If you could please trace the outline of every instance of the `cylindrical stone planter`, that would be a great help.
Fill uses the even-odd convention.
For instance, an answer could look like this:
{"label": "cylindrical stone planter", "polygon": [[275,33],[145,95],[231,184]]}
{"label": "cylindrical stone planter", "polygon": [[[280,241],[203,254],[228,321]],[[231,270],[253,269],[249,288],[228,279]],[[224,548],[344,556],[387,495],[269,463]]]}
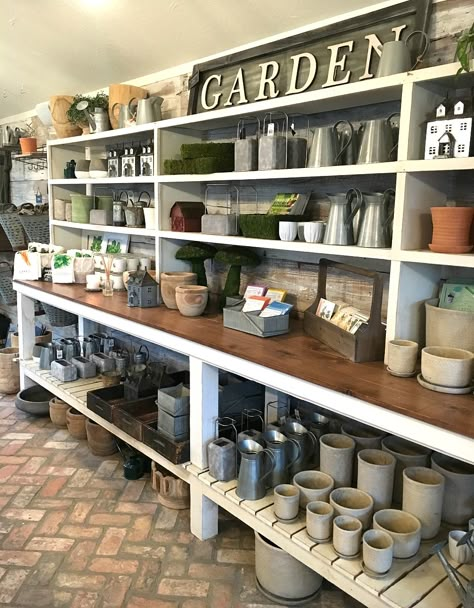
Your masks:
{"label": "cylindrical stone planter", "polygon": [[362,532],[362,524],[359,519],[351,516],[339,515],[333,520],[333,541],[334,549],[341,557],[354,558],[360,553],[360,547]]}
{"label": "cylindrical stone planter", "polygon": [[348,515],[356,518],[361,521],[364,530],[369,528],[372,516],[374,503],[372,497],[367,493],[357,489],[349,487],[344,487],[333,490],[330,495],[330,503],[333,507],[336,515]]}
{"label": "cylindrical stone planter", "polygon": [[276,545],[255,531],[255,569],[258,589],[272,601],[287,606],[311,601],[319,591],[323,580],[321,576],[294,558]]}
{"label": "cylindrical stone planter", "polygon": [[73,438],[78,439],[86,439],[87,437],[85,423],[86,425],[86,417],[72,408],[69,408],[66,415],[67,426],[69,433]]}
{"label": "cylindrical stone planter", "polygon": [[352,466],[355,449],[355,443],[353,439],[340,434],[327,434],[320,437],[320,470],[329,475],[334,479],[334,488],[351,486],[353,464]]}
{"label": "cylindrical stone planter", "polygon": [[334,508],[326,502],[320,501],[313,501],[308,504],[306,508],[306,521],[307,533],[310,538],[320,543],[329,541],[332,534],[332,524],[334,516]]}
{"label": "cylindrical stone planter", "polygon": [[357,488],[366,492],[374,499],[374,511],[391,507],[392,501],[395,468],[396,462],[395,458],[390,454],[381,450],[369,449],[365,449],[358,452],[358,477]]}
{"label": "cylindrical stone planter", "polygon": [[382,530],[388,533],[392,538],[394,543],[393,548],[393,554],[394,558],[407,559],[414,556],[419,550],[421,539],[421,525],[418,518],[409,513],[394,509],[385,509],[375,513],[373,520],[373,528],[377,530]]}
{"label": "cylindrical stone planter", "polygon": [[445,481],[444,477],[436,471],[423,467],[407,467],[403,473],[403,496],[402,509],[418,518],[421,524],[421,536],[422,540],[426,540],[434,538],[438,532],[440,527],[443,504]]}
{"label": "cylindrical stone planter", "polygon": [[117,450],[115,437],[108,431],[90,419],[87,419],[86,426],[87,438],[90,450],[94,455],[101,456],[108,456],[114,454]]}
{"label": "cylindrical stone planter", "polygon": [[363,449],[381,449],[381,441],[385,434],[385,433],[372,428],[367,427],[361,424],[350,422],[344,422],[341,426],[341,430],[342,434],[351,437],[355,443],[355,457],[353,462],[352,483],[347,485],[357,485],[357,470],[358,468],[357,453]]}
{"label": "cylindrical stone planter", "polygon": [[65,402],[56,397],[51,399],[49,403],[49,412],[50,418],[52,422],[56,427],[63,428],[67,427],[67,412],[70,406]]}
{"label": "cylindrical stone planter", "polygon": [[368,570],[377,575],[384,575],[390,570],[393,558],[393,539],[388,533],[381,530],[368,530],[363,537],[363,559],[364,565]]}
{"label": "cylindrical stone planter", "polygon": [[294,476],[293,483],[299,490],[299,500],[301,509],[305,509],[308,503],[314,501],[321,501],[328,502],[330,493],[334,488],[334,481],[331,476],[323,472],[317,471],[301,471]]}
{"label": "cylindrical stone planter", "polygon": [[435,452],[431,458],[431,465],[432,469],[442,474],[445,479],[445,487],[442,514],[442,520],[451,525],[456,525],[465,527],[474,515],[474,466]]}
{"label": "cylindrical stone planter", "polygon": [[396,505],[401,505],[402,500],[403,482],[403,471],[406,467],[417,466],[428,467],[429,461],[430,450],[428,449],[395,436],[386,436],[382,441],[382,450],[394,456],[396,461],[394,476],[393,501]]}

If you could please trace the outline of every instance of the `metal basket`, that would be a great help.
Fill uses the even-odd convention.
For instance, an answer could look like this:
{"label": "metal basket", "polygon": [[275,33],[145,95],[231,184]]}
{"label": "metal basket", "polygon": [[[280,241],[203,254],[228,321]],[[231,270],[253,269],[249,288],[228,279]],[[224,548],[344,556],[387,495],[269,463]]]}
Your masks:
{"label": "metal basket", "polygon": [[45,214],[40,215],[18,215],[23,228],[27,235],[28,241],[48,244],[50,241],[49,216]]}
{"label": "metal basket", "polygon": [[78,322],[78,317],[75,315],[63,310],[53,306],[43,303],[42,305],[51,326],[56,327],[63,327],[73,325]]}
{"label": "metal basket", "polygon": [[16,291],[13,289],[12,282],[13,269],[11,264],[5,261],[0,263],[0,294],[3,300],[4,304],[9,305],[15,305],[17,300]]}
{"label": "metal basket", "polygon": [[17,212],[4,212],[0,214],[0,223],[14,251],[18,251],[26,249],[27,242],[27,238],[18,214]]}

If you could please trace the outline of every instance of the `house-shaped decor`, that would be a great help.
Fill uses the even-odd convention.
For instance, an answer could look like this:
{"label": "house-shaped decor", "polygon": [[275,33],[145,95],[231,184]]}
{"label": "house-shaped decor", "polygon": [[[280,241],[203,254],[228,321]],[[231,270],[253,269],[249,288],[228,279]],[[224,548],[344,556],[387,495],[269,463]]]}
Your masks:
{"label": "house-shaped decor", "polygon": [[139,271],[130,273],[127,286],[128,292],[128,307],[139,307],[143,308],[150,307],[155,307],[159,305],[158,296],[158,284],[147,271]]}
{"label": "house-shaped decor", "polygon": [[450,104],[447,100],[438,105],[435,111],[435,119],[427,121],[424,159],[447,158],[460,158],[472,156],[474,152],[472,100],[470,103],[462,100],[457,100],[454,104]]}
{"label": "house-shaped decor", "polygon": [[171,230],[179,232],[201,232],[201,217],[204,215],[205,209],[203,202],[189,201],[185,201],[183,202],[175,202],[170,211],[170,218]]}
{"label": "house-shaped decor", "polygon": [[439,138],[438,143],[438,151],[437,158],[452,158],[454,153],[456,142],[455,138],[449,131],[445,131],[445,133]]}

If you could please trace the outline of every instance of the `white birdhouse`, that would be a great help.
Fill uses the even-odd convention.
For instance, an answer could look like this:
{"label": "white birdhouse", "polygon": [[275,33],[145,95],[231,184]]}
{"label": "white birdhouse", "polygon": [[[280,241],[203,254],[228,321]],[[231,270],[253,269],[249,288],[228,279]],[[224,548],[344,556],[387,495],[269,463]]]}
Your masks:
{"label": "white birdhouse", "polygon": [[473,152],[473,117],[465,114],[465,106],[464,102],[460,100],[454,105],[453,110],[448,112],[446,104],[442,103],[436,108],[436,116],[435,120],[427,122],[424,159],[447,158],[458,158],[469,157]]}

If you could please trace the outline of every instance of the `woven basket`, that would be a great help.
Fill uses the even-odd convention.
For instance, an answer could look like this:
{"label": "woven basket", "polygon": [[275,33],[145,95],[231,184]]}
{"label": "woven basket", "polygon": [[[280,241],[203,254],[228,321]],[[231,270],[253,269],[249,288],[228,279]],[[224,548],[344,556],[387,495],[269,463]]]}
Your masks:
{"label": "woven basket", "polygon": [[3,300],[4,304],[9,305],[15,305],[17,300],[16,291],[13,289],[12,282],[13,269],[11,264],[7,262],[0,262],[0,294]]}
{"label": "woven basket", "polygon": [[20,221],[27,236],[28,241],[48,244],[50,241],[49,216],[45,214],[40,215],[19,215]]}
{"label": "woven basket", "polygon": [[11,213],[0,213],[0,223],[14,251],[18,251],[26,249],[27,242],[27,238],[17,212]]}
{"label": "woven basket", "polygon": [[19,355],[17,348],[6,348],[0,350],[0,393],[4,393],[8,394],[17,393],[20,389],[19,365],[18,360]]}
{"label": "woven basket", "polygon": [[78,322],[78,317],[75,315],[63,310],[47,304],[43,303],[42,305],[47,316],[49,321],[50,325],[54,327],[63,327],[73,325]]}

